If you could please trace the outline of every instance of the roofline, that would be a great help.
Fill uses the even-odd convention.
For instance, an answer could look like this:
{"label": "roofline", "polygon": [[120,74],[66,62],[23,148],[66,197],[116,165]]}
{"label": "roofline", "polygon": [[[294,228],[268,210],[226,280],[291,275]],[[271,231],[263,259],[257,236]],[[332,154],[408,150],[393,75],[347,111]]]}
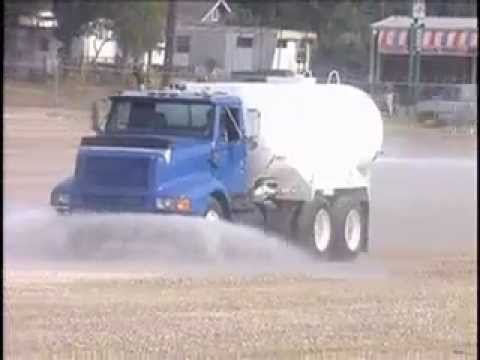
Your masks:
{"label": "roofline", "polygon": [[57,29],[59,27],[52,27],[38,26],[22,24],[14,24],[5,26],[7,29],[7,27],[10,29],[31,29],[45,31],[53,31]]}
{"label": "roofline", "polygon": [[135,93],[131,92],[127,94],[115,94],[110,96],[110,98],[142,98],[154,100],[163,100],[168,99],[166,100],[190,99],[207,100],[212,96],[208,95],[181,94],[177,95],[160,96],[152,95],[148,93],[140,93],[142,92]]}
{"label": "roofline", "polygon": [[233,12],[232,11],[228,4],[224,1],[226,0],[217,0],[217,1],[211,9],[205,14],[204,15],[201,20],[201,23],[204,23],[208,18],[211,15],[221,6],[229,13]]}
{"label": "roofline", "polygon": [[180,93],[174,96],[157,96],[149,94],[149,92],[144,92],[138,91],[138,93],[132,91],[127,94],[115,94],[108,97],[114,99],[137,99],[141,98],[151,100],[153,101],[158,100],[174,101],[176,100],[185,101],[192,100],[202,102],[213,102],[220,99],[227,98],[238,98],[237,96],[229,94],[210,93],[204,94],[196,94],[191,92],[185,93]]}
{"label": "roofline", "polygon": [[[179,23],[177,28],[179,32],[180,31],[203,29],[208,30],[215,29],[219,31],[223,31],[226,28],[231,30],[235,30],[247,32],[255,32],[270,31],[277,32],[277,36],[281,31],[283,34],[282,39],[288,40],[290,39],[295,40],[304,39],[306,35],[306,37],[313,40],[317,38],[317,33],[310,31],[306,31],[287,29],[283,29],[267,27],[245,26],[234,25],[216,24],[183,24]],[[288,37],[289,33],[290,34],[298,36],[298,38],[294,36]]]}
{"label": "roofline", "polygon": [[[371,29],[408,29],[410,26],[401,26],[397,25],[381,24],[391,19],[392,20],[398,19],[405,20],[409,20],[409,24],[412,22],[412,18],[408,16],[401,15],[401,16],[396,15],[392,15],[381,20],[374,22],[369,25]],[[424,20],[425,24],[428,19],[443,19],[472,20],[476,20],[476,17],[447,17],[431,16],[427,16]],[[455,27],[455,30],[478,31],[478,21],[476,26],[461,26]],[[443,26],[430,26],[426,27],[427,29],[440,30],[449,30],[453,28],[450,26],[447,25]]]}
{"label": "roofline", "polygon": [[[440,27],[436,26],[428,26],[430,27],[425,27],[426,30],[435,30],[456,31],[461,31],[478,32],[478,28],[466,27],[455,27],[453,30],[451,27],[445,26]],[[377,27],[370,26],[372,30],[381,30],[385,29],[398,30],[396,29],[404,30],[408,30],[409,28],[410,27],[400,26],[387,26],[381,25],[379,26],[375,26]]]}

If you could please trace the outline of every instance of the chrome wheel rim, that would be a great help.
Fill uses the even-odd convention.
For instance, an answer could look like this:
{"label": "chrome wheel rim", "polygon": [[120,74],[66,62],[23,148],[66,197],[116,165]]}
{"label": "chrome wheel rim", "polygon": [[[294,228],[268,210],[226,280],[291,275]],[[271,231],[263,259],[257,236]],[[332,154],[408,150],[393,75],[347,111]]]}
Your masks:
{"label": "chrome wheel rim", "polygon": [[345,224],[345,239],[348,249],[353,252],[356,252],[360,246],[361,240],[362,225],[360,212],[356,209],[351,209],[348,213],[346,217]]}
{"label": "chrome wheel rim", "polygon": [[208,210],[205,216],[205,219],[209,221],[216,221],[220,220],[220,215],[214,210]]}
{"label": "chrome wheel rim", "polygon": [[315,217],[314,232],[314,238],[316,249],[320,252],[324,252],[328,247],[330,243],[331,235],[331,223],[330,216],[326,210],[322,208],[317,213]]}

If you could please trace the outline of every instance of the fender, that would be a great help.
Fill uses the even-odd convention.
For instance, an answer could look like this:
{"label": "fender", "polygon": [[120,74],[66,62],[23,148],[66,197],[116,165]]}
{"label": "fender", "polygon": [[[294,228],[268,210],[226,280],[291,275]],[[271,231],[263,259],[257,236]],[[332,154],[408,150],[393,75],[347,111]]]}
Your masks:
{"label": "fender", "polygon": [[220,182],[208,172],[201,172],[192,174],[171,180],[160,185],[157,189],[157,196],[176,197],[184,196],[190,198],[192,202],[192,214],[204,216],[203,215],[207,209],[208,199],[214,193],[220,192],[227,200],[227,205],[230,209],[231,200],[224,185]]}

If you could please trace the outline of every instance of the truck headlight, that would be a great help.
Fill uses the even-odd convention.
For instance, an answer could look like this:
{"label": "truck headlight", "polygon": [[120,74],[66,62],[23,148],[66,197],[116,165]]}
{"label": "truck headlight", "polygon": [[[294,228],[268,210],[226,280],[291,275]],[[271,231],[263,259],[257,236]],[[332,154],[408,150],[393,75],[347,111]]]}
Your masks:
{"label": "truck headlight", "polygon": [[53,199],[53,205],[60,206],[66,206],[70,205],[70,201],[71,199],[70,194],[61,192],[54,194]]}
{"label": "truck headlight", "polygon": [[160,210],[173,211],[175,210],[176,204],[175,199],[171,198],[157,198],[156,201],[156,208]]}
{"label": "truck headlight", "polygon": [[187,197],[175,198],[160,197],[156,199],[156,208],[159,210],[175,212],[190,212],[192,207],[191,208],[191,203],[190,199],[186,198]]}

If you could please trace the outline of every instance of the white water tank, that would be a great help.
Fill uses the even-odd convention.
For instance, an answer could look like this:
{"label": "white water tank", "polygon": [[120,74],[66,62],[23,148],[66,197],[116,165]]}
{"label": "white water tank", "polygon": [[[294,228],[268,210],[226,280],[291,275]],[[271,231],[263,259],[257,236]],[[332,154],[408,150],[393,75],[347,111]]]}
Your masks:
{"label": "white water tank", "polygon": [[299,83],[285,84],[251,83],[205,83],[201,84],[191,84],[187,87],[197,90],[200,86],[238,96],[242,99],[245,109],[256,109],[261,113],[260,146],[257,152],[256,167],[258,173],[273,155],[282,156],[288,165],[295,168],[307,182],[315,183],[314,187],[343,188],[369,185],[359,181],[358,168],[371,162],[377,152],[381,150],[383,139],[383,121],[379,110],[369,95],[361,90],[348,85]]}
{"label": "white water tank", "polygon": [[310,77],[306,77],[302,75],[296,75],[298,76],[288,77],[276,77],[272,76],[266,78],[266,83],[283,84],[287,83],[288,84],[296,84],[300,83],[307,84],[315,84],[317,80],[315,79],[317,78]]}

